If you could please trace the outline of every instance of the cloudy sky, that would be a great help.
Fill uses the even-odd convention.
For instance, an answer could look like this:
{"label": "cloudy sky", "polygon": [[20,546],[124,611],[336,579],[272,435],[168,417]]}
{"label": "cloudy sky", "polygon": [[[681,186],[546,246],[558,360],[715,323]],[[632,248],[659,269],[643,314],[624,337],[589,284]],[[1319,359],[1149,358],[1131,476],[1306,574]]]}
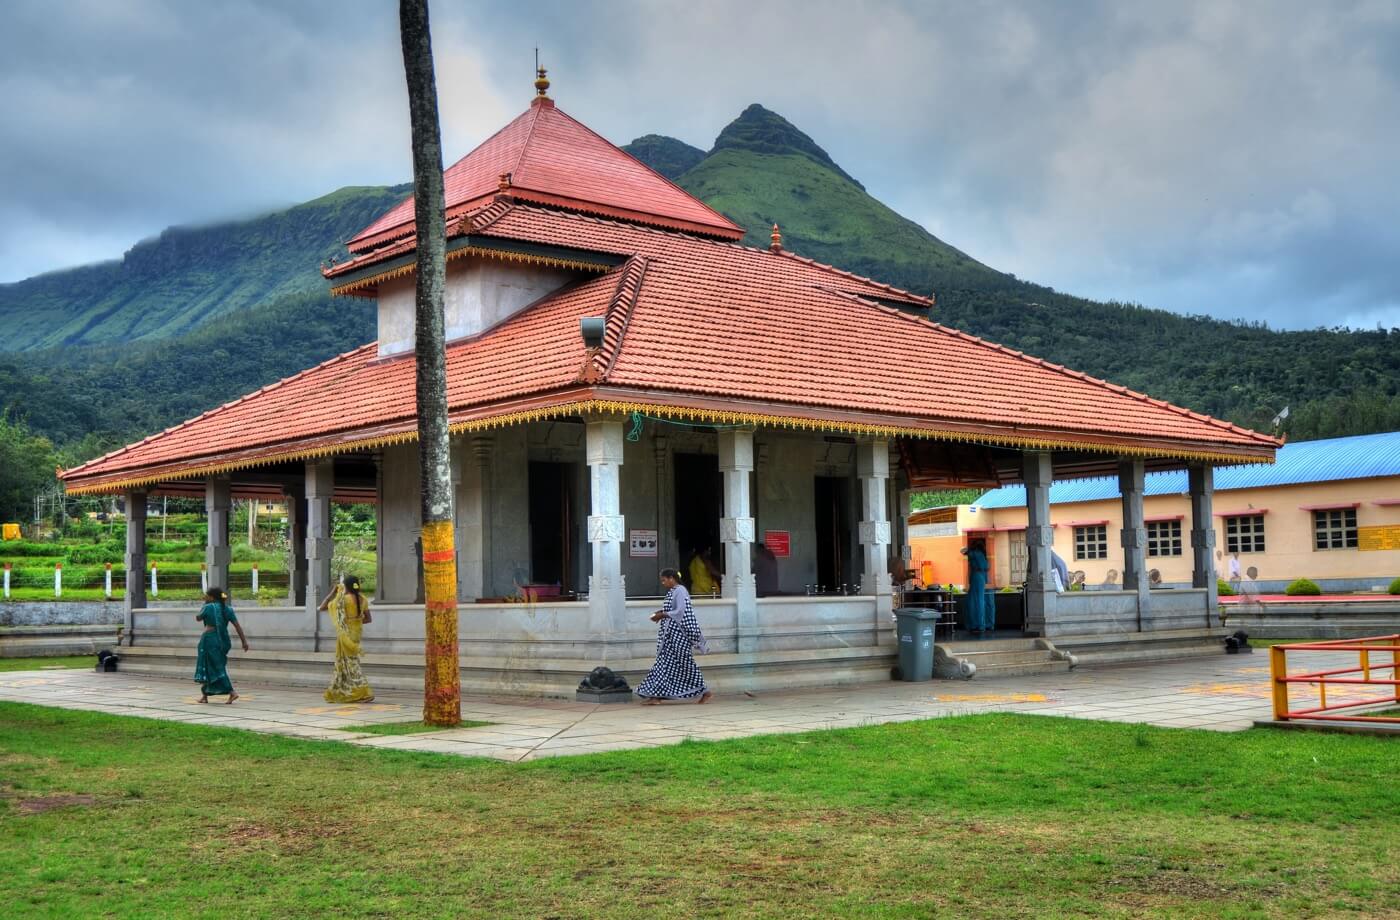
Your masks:
{"label": "cloudy sky", "polygon": [[[438,2],[432,8],[446,157],[453,161],[525,107],[530,97],[534,48],[540,47],[559,105],[619,145],[645,133],[671,134],[703,149],[745,105],[760,101],[808,133],[880,200],[992,267],[1076,294],[1292,327],[1400,325],[1400,0],[1301,2],[1072,2],[657,0],[646,2]],[[0,15],[0,283],[119,254],[166,226],[247,215],[315,197],[344,185],[405,182],[411,174],[396,4],[390,0],[5,0]]]}

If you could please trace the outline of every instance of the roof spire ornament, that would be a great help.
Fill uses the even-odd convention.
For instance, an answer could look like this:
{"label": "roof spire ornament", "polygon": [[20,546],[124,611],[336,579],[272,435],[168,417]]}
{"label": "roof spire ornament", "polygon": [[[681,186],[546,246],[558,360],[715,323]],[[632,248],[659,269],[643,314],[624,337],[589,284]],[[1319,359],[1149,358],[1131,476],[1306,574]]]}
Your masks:
{"label": "roof spire ornament", "polygon": [[498,191],[503,194],[508,193],[512,186],[512,173],[508,172],[499,173],[498,182]]}
{"label": "roof spire ornament", "polygon": [[782,251],[782,238],[778,223],[773,224],[771,236],[770,251],[774,253],[778,253]]}
{"label": "roof spire ornament", "polygon": [[537,77],[534,83],[537,98],[549,99],[547,92],[550,86],[550,82],[546,77],[547,72],[544,67],[537,67]]}

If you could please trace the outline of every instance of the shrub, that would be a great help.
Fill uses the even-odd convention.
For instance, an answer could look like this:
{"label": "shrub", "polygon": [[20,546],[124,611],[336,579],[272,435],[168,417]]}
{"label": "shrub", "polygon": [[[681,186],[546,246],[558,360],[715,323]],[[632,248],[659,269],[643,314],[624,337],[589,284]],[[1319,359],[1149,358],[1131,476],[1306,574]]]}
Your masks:
{"label": "shrub", "polygon": [[110,562],[115,563],[123,562],[125,554],[125,543],[111,542],[67,547],[67,561],[71,564],[98,564]]}
{"label": "shrub", "polygon": [[1322,594],[1321,588],[1314,582],[1305,578],[1299,578],[1288,585],[1285,589],[1285,594],[1289,596],[1316,596]]}
{"label": "shrub", "polygon": [[1228,582],[1222,579],[1217,579],[1217,590],[1218,596],[1234,596],[1236,592],[1231,587]]}
{"label": "shrub", "polygon": [[1388,594],[1395,595],[1400,595],[1400,578],[1397,578],[1391,582],[1388,588]]}

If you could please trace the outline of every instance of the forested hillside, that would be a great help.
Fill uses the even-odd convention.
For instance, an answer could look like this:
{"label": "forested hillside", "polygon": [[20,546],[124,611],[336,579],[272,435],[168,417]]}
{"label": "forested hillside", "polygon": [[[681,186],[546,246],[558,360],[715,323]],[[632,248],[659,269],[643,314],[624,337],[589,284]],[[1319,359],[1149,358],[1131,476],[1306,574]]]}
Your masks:
{"label": "forested hillside", "polygon": [[346,188],[292,208],[248,220],[203,227],[171,227],[154,239],[135,244],[120,261],[49,273],[17,283],[0,285],[0,321],[7,332],[0,340],[0,350],[20,350],[177,337],[219,317],[295,294],[324,292],[326,288],[317,268],[322,261],[345,253],[342,243],[409,192],[409,186]]}

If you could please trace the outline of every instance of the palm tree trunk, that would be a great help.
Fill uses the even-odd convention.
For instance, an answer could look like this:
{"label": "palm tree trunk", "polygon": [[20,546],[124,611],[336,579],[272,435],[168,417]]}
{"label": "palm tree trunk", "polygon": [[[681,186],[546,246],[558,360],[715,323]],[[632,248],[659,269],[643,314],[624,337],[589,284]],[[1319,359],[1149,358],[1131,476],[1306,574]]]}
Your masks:
{"label": "palm tree trunk", "polygon": [[445,244],[443,165],[427,0],[400,0],[400,25],[412,131],[417,257],[416,315],[416,390],[422,493],[422,556],[425,604],[425,651],[424,722],[434,725],[454,725],[460,722],[460,678],[458,660],[456,569],[448,421],[444,330]]}

